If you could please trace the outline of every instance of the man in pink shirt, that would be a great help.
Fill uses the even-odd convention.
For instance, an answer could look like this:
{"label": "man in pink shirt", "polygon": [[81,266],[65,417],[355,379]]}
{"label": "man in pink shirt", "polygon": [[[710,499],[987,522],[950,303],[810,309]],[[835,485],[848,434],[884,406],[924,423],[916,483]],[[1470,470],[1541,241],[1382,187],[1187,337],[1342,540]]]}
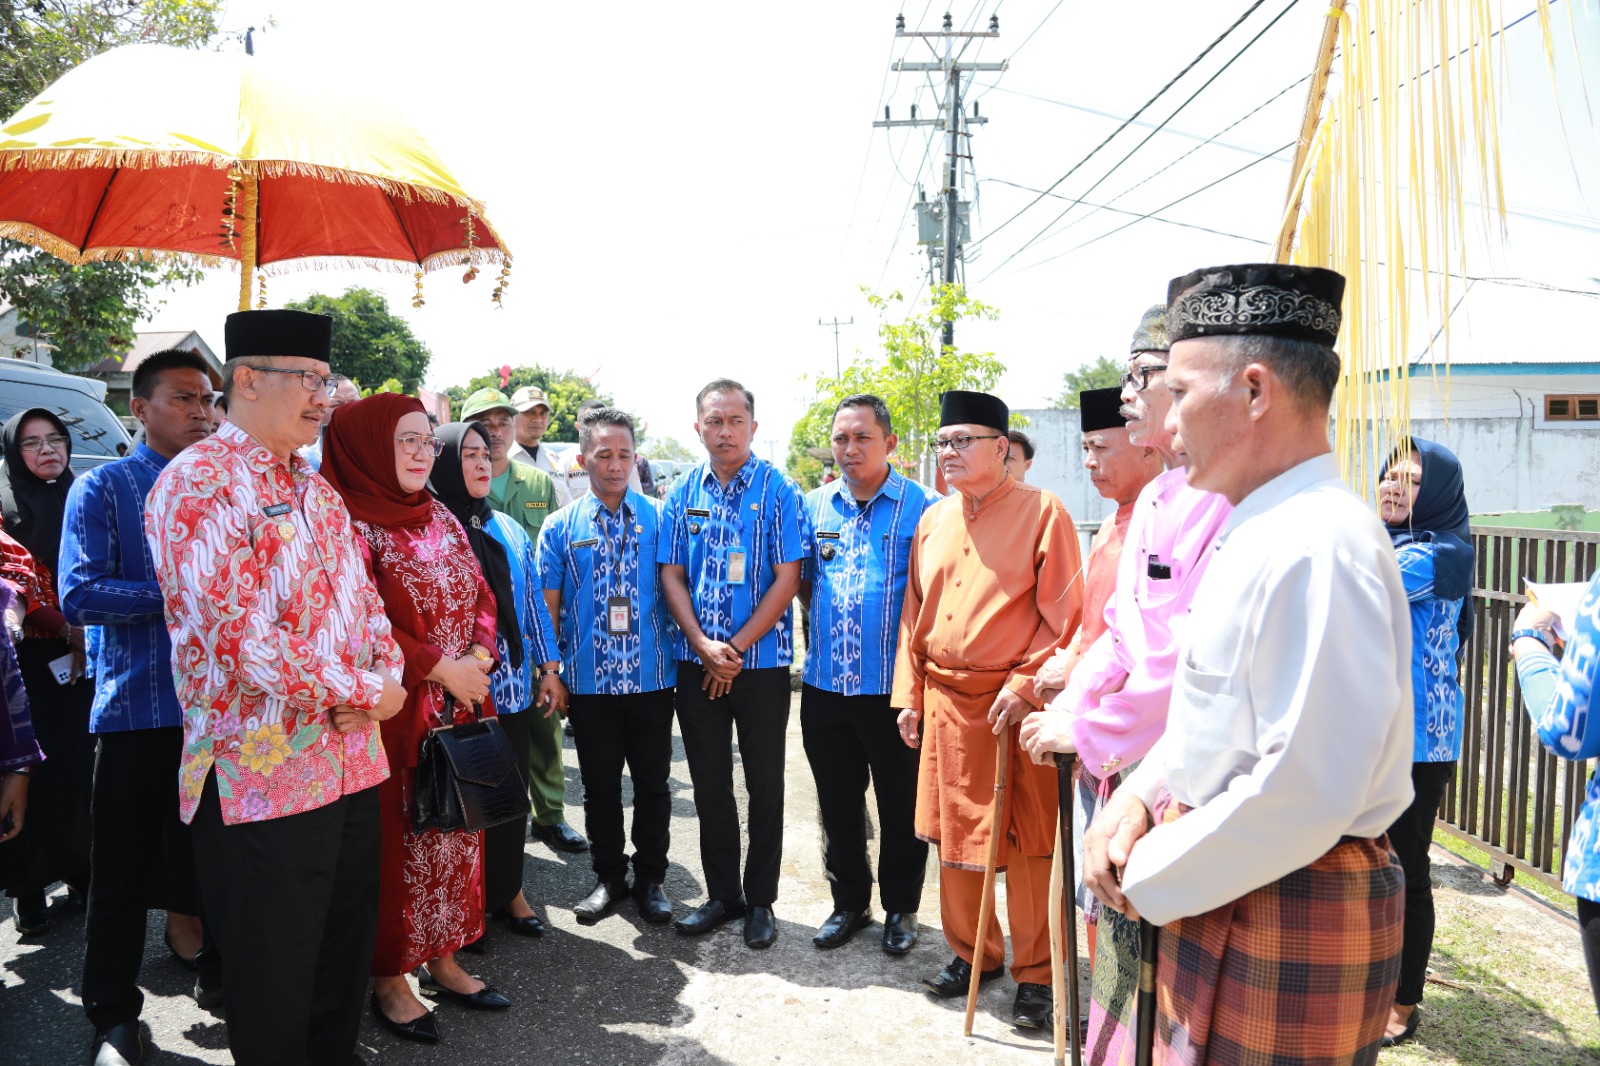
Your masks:
{"label": "man in pink shirt", "polygon": [[[1061,694],[1023,723],[1019,742],[1041,764],[1058,752],[1076,752],[1079,757],[1079,796],[1086,800],[1074,842],[1082,870],[1082,828],[1164,731],[1182,629],[1215,540],[1232,510],[1221,495],[1193,489],[1187,483],[1183,445],[1165,427],[1172,400],[1165,381],[1168,348],[1164,304],[1147,309],[1130,347],[1129,372],[1122,378],[1122,399],[1130,443],[1155,448],[1167,468],[1139,493],[1119,560],[1114,590],[1105,611],[1106,630],[1082,654]],[[1115,1049],[1127,1036],[1137,964],[1137,926],[1096,938],[1090,1025],[1090,1050]],[[1100,911],[1100,921],[1128,922],[1114,912]]]}

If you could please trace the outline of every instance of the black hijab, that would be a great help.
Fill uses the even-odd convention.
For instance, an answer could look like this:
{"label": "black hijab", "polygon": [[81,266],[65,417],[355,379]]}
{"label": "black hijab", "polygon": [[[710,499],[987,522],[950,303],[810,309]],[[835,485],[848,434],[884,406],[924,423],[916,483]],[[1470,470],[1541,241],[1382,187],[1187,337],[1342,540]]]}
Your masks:
{"label": "black hijab", "polygon": [[[70,468],[71,436],[62,420],[55,413],[43,408],[32,408],[13,416],[0,431],[6,470],[0,482],[0,506],[6,531],[26,548],[56,579],[66,497],[74,476]],[[57,478],[47,481],[35,475],[28,467],[20,448],[21,426],[36,417],[52,422],[56,431],[67,438],[66,451],[69,464]]]}
{"label": "black hijab", "polygon": [[1410,514],[1402,524],[1386,527],[1396,548],[1411,543],[1431,543],[1434,547],[1434,590],[1439,599],[1465,599],[1457,624],[1463,653],[1473,628],[1471,596],[1474,566],[1469,513],[1464,491],[1464,476],[1460,462],[1452,452],[1436,442],[1414,438],[1397,449],[1379,472],[1380,481],[1395,460],[1414,449],[1421,461],[1421,484]]}
{"label": "black hijab", "polygon": [[510,564],[505,548],[486,531],[494,513],[486,498],[474,498],[469,495],[462,472],[461,450],[467,432],[476,433],[489,448],[487,433],[475,423],[457,422],[439,426],[434,433],[445,445],[434,464],[427,488],[452,513],[465,529],[469,543],[496,601],[498,633],[505,638],[513,667],[521,667],[523,659],[522,637],[516,612]]}

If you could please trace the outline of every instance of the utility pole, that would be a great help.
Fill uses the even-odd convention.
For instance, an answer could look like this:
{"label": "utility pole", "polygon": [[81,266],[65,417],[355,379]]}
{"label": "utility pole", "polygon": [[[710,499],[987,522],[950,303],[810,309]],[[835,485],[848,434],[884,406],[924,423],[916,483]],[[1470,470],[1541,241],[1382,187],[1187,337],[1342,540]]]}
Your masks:
{"label": "utility pole", "polygon": [[853,325],[853,318],[842,323],[836,318],[831,322],[825,322],[819,318],[819,326],[831,327],[835,338],[836,360],[836,380],[840,380],[842,375],[839,346],[839,334],[841,327]]}
{"label": "utility pole", "polygon": [[[971,160],[970,143],[964,152],[961,137],[971,137],[962,127],[987,124],[974,108],[972,116],[964,115],[961,103],[961,78],[968,72],[1007,70],[1007,61],[985,63],[960,61],[966,47],[974,39],[1000,37],[998,15],[991,15],[987,31],[954,31],[952,14],[945,13],[940,31],[907,31],[903,14],[896,17],[896,37],[924,39],[936,58],[932,61],[897,60],[890,68],[896,72],[944,72],[947,86],[941,116],[936,119],[919,119],[913,106],[910,119],[894,120],[886,106],[884,119],[873,123],[875,127],[935,126],[946,131],[948,144],[940,194],[937,203],[918,202],[919,242],[930,247],[930,273],[934,265],[933,245],[939,246],[936,282],[951,286],[957,278],[956,267],[968,225],[965,203],[960,199],[963,159]],[[954,322],[946,321],[943,328],[943,346],[954,346]],[[938,226],[938,239],[933,236],[934,225]]]}

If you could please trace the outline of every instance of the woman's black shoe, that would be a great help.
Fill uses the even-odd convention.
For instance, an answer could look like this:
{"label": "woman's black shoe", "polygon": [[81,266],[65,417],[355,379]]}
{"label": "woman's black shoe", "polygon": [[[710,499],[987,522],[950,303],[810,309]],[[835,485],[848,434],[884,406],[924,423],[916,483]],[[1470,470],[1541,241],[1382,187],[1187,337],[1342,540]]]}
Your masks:
{"label": "woman's black shoe", "polygon": [[39,891],[15,898],[13,902],[14,910],[14,923],[19,936],[35,935],[46,931],[50,924],[47,900],[43,892]]}
{"label": "woman's black shoe", "polygon": [[1422,1013],[1418,1004],[1413,1010],[1407,1021],[1406,1025],[1401,1033],[1394,1036],[1385,1035],[1382,1039],[1380,1046],[1386,1048],[1397,1046],[1413,1039],[1417,1031]]}
{"label": "woman's black shoe", "polygon": [[480,1010],[504,1010],[510,1008],[512,1004],[505,996],[486,983],[482,989],[472,993],[461,993],[449,988],[438,981],[424,968],[419,978],[419,985],[423,991],[433,995],[443,996],[469,1008]]}
{"label": "woman's black shoe", "polygon": [[428,1044],[438,1044],[442,1038],[434,1016],[431,1011],[409,1022],[398,1022],[390,1018],[383,1012],[375,992],[371,1000],[371,1009],[373,1014],[387,1030],[397,1037]]}
{"label": "woman's black shoe", "polygon": [[542,937],[546,930],[545,925],[535,913],[525,917],[515,917],[505,910],[494,911],[492,917],[505,923],[512,932],[518,935],[529,937]]}

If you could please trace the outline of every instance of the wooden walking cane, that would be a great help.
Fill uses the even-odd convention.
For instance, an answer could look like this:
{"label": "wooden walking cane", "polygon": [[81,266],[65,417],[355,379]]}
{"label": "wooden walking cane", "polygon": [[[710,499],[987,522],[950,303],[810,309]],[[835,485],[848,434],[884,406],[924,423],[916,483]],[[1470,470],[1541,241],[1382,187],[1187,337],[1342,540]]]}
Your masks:
{"label": "wooden walking cane", "polygon": [[1141,917],[1139,924],[1140,959],[1136,1007],[1136,1033],[1135,1060],[1136,1066],[1152,1066],[1156,1007],[1155,993],[1159,928]]}
{"label": "wooden walking cane", "polygon": [[1061,1019],[1066,1016],[1066,1039],[1070,1041],[1073,1066],[1082,1066],[1081,1031],[1081,1008],[1077,966],[1078,951],[1075,900],[1075,853],[1073,847],[1073,832],[1075,789],[1074,775],[1076,760],[1075,753],[1061,753],[1056,756],[1058,771],[1059,838],[1057,852],[1063,870],[1062,881],[1063,889],[1059,904],[1052,902],[1052,910],[1059,915],[1064,934],[1065,960],[1062,970],[1062,990],[1065,994],[1066,1009],[1063,1013],[1060,992],[1055,995],[1055,1031],[1057,1063],[1061,1064],[1064,1047]]}
{"label": "wooden walking cane", "polygon": [[[1052,981],[1052,1015],[1058,1022],[1066,1015],[1064,946],[1062,925],[1064,918],[1063,877],[1063,861],[1062,850],[1058,845],[1053,856],[1048,893],[1048,926]],[[1053,1066],[1065,1066],[1065,1028],[1056,1023],[1053,1027]]]}
{"label": "wooden walking cane", "polygon": [[1009,722],[997,738],[994,795],[991,806],[990,837],[978,923],[973,951],[972,969],[968,993],[963,1034],[971,1037],[984,961],[983,950],[989,922],[993,916],[996,873],[1000,841],[1004,830],[1003,814],[1011,743],[1013,731]]}

